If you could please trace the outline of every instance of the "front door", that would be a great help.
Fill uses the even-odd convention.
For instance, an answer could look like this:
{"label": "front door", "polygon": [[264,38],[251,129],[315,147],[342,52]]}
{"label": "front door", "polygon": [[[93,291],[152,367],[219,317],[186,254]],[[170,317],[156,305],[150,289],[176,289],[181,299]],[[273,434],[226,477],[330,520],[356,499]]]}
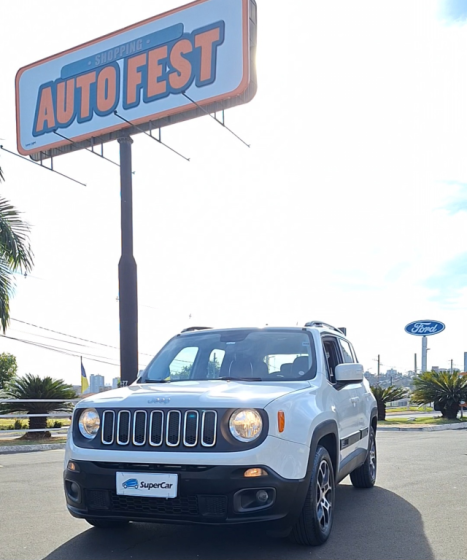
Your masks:
{"label": "front door", "polygon": [[338,338],[331,335],[325,335],[323,338],[323,345],[328,367],[328,374],[329,380],[334,389],[332,397],[334,404],[340,430],[339,439],[340,437],[340,466],[359,448],[361,435],[360,431],[358,397],[358,392],[354,384],[340,384],[336,382],[334,373],[337,365],[344,362],[344,360]]}

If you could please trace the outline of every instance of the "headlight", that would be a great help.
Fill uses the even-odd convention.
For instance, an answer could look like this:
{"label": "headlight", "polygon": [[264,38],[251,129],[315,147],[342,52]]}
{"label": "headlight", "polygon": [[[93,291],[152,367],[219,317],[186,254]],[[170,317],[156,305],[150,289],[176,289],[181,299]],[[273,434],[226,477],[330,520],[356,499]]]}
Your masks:
{"label": "headlight", "polygon": [[233,437],[238,440],[244,442],[252,442],[260,436],[262,429],[262,420],[260,415],[255,409],[244,409],[235,411],[230,418],[229,425],[230,431]]}
{"label": "headlight", "polygon": [[92,439],[96,436],[100,426],[100,419],[96,409],[92,408],[86,408],[81,414],[79,420],[79,428],[80,432],[84,437],[88,439]]}

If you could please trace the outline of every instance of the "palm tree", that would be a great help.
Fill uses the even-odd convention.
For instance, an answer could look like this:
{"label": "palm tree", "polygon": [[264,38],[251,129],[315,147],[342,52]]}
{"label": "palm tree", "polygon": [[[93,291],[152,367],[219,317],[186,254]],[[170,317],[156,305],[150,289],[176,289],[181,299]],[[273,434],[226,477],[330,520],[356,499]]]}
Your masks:
{"label": "palm tree", "polygon": [[[14,285],[13,274],[16,272],[26,273],[32,271],[33,261],[33,254],[28,240],[29,226],[26,222],[22,221],[17,210],[5,199],[0,197],[0,322],[4,333],[10,321],[10,298],[13,293]],[[0,167],[0,183],[5,179]]]}
{"label": "palm tree", "polygon": [[439,410],[444,418],[451,419],[456,419],[460,406],[460,401],[467,401],[467,376],[460,376],[458,372],[451,373],[445,372],[432,372],[423,372],[419,377],[414,379],[414,385],[415,389],[412,395],[413,402],[424,404],[433,402],[435,406],[435,410]]}
{"label": "palm tree", "polygon": [[[32,374],[28,374],[23,377],[17,377],[8,383],[0,394],[1,399],[40,399],[44,402],[34,402],[8,403],[0,405],[0,410],[3,414],[8,413],[20,412],[28,414],[47,414],[54,411],[71,411],[73,407],[73,403],[59,402],[50,402],[59,399],[75,399],[77,396],[71,385],[66,384],[63,380],[55,380],[50,377],[41,378]],[[34,439],[50,437],[50,432],[45,431],[47,427],[47,417],[33,417],[29,418],[29,429],[45,430],[40,432],[30,432],[26,434],[25,439]]]}
{"label": "palm tree", "polygon": [[406,397],[406,389],[396,387],[392,385],[386,388],[383,388],[379,386],[372,386],[371,389],[375,398],[377,402],[378,412],[378,420],[383,421],[386,419],[386,403],[396,401]]}

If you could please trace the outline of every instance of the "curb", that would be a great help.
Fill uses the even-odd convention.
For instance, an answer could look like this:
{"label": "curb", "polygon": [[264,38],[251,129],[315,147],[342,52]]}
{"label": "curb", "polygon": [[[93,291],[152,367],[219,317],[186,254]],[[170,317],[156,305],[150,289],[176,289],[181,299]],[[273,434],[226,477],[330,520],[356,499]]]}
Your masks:
{"label": "curb", "polygon": [[0,455],[5,454],[11,454],[31,452],[51,450],[60,449],[65,449],[65,443],[60,444],[51,444],[29,445],[24,445],[4,446],[0,447]]}
{"label": "curb", "polygon": [[389,431],[409,432],[432,431],[458,430],[467,429],[467,422],[462,423],[447,424],[437,425],[427,425],[418,427],[392,426],[394,427],[384,426],[377,426],[377,431],[384,431],[391,432]]}

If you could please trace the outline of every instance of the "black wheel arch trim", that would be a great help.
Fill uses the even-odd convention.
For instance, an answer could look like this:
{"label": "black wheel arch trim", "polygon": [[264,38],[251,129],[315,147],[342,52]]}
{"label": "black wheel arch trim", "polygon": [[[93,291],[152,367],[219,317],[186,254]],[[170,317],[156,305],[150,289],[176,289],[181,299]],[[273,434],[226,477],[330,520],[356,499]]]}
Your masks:
{"label": "black wheel arch trim", "polygon": [[335,450],[328,450],[333,461],[334,472],[335,476],[339,466],[339,449],[340,441],[339,439],[337,422],[334,420],[326,420],[320,424],[314,429],[310,446],[310,453],[307,471],[307,477],[310,477],[314,458],[319,441],[325,436],[332,435],[335,437]]}

